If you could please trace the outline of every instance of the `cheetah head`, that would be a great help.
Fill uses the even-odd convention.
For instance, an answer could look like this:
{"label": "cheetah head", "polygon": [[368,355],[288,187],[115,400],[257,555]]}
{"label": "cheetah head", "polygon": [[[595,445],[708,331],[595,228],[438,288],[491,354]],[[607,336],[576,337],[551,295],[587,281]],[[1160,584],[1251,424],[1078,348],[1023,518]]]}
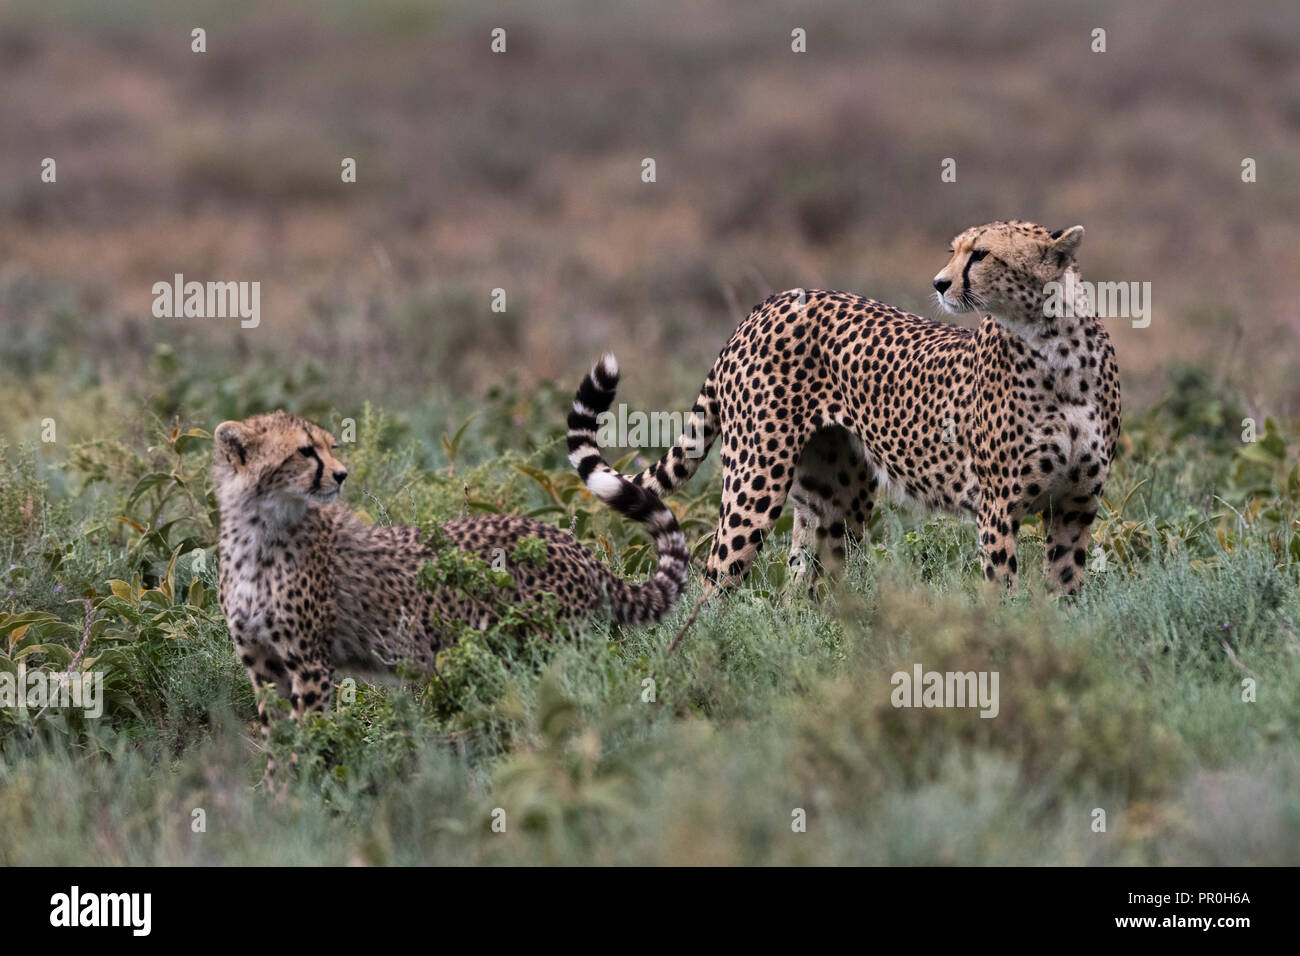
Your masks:
{"label": "cheetah head", "polygon": [[333,455],[338,446],[330,433],[308,421],[282,411],[254,416],[242,422],[228,421],[221,423],[214,432],[214,485],[219,501],[223,506],[252,497],[257,505],[281,516],[301,515],[309,502],[328,503],[338,498],[348,470]]}
{"label": "cheetah head", "polygon": [[1060,280],[1074,265],[1074,255],[1084,235],[1081,224],[1053,232],[1033,223],[1018,221],[999,221],[965,230],[952,240],[950,260],[932,280],[939,303],[944,310],[953,314],[982,310],[1007,323],[1016,331],[1025,326],[1032,326],[1042,319],[1046,283]]}

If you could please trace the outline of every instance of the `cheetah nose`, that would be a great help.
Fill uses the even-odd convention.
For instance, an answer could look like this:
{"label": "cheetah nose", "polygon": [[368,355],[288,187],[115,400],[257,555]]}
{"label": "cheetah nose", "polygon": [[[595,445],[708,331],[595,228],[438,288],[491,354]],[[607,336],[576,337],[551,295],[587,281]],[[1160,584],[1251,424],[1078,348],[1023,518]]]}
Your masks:
{"label": "cheetah nose", "polygon": [[344,470],[333,471],[333,477],[337,484],[341,485],[347,476],[348,472]]}
{"label": "cheetah nose", "polygon": [[935,278],[933,281],[934,288],[941,294],[945,292],[951,285],[951,280],[940,278]]}

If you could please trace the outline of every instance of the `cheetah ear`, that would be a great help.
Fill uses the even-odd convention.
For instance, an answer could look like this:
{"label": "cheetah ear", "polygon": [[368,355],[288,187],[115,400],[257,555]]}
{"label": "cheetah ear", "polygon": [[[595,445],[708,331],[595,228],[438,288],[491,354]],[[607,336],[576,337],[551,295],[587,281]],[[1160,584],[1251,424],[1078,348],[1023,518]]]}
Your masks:
{"label": "cheetah ear", "polygon": [[237,458],[240,465],[246,465],[248,448],[252,436],[250,432],[242,423],[234,421],[226,421],[218,425],[214,432],[214,445],[217,450],[225,453],[227,460],[233,463]]}
{"label": "cheetah ear", "polygon": [[1055,254],[1058,260],[1063,263],[1067,261],[1073,257],[1084,236],[1084,226],[1076,225],[1066,229],[1054,231],[1051,235],[1052,240],[1051,249]]}

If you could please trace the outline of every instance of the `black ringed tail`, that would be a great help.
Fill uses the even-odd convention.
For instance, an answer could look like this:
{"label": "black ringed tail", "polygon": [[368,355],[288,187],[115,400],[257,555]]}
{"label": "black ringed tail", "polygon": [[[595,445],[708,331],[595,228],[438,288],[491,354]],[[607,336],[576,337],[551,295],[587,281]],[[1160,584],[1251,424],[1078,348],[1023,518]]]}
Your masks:
{"label": "black ringed tail", "polygon": [[656,543],[658,564],[655,574],[646,582],[639,584],[630,583],[611,573],[605,582],[614,618],[621,623],[641,625],[657,622],[669,612],[685,587],[689,557],[684,536],[673,513],[653,490],[638,485],[615,471],[604,459],[596,444],[599,416],[611,408],[619,378],[618,364],[613,354],[607,354],[595,363],[579,387],[567,421],[569,458],[589,490],[618,513],[644,524]]}
{"label": "black ringed tail", "polygon": [[716,386],[717,362],[703,384],[682,432],[672,447],[656,462],[637,474],[629,477],[634,484],[647,489],[660,496],[666,496],[681,487],[694,475],[705,458],[720,430],[719,417],[719,404]]}

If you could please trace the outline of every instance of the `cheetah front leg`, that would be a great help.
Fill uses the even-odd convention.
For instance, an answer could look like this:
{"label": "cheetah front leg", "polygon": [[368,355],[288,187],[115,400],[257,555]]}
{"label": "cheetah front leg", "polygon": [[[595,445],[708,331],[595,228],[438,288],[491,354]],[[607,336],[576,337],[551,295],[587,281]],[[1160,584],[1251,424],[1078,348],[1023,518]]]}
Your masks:
{"label": "cheetah front leg", "polygon": [[1075,597],[1082,586],[1086,564],[1091,525],[1097,513],[1097,503],[1095,498],[1073,511],[1047,511],[1042,514],[1045,540],[1044,559],[1044,572],[1052,592],[1068,598]]}
{"label": "cheetah front leg", "polygon": [[[297,659],[290,668],[289,680],[290,686],[289,699],[292,705],[292,718],[301,729],[305,715],[312,713],[327,714],[331,700],[333,667],[318,644],[310,656]],[[296,773],[299,764],[299,752],[296,745],[289,760]]]}
{"label": "cheetah front leg", "polygon": [[1015,507],[1006,502],[982,503],[977,520],[983,578],[999,593],[1010,595],[1015,593],[1018,576],[1017,546],[1020,514]]}
{"label": "cheetah front leg", "polygon": [[270,691],[274,688],[280,698],[288,700],[291,695],[291,680],[284,663],[277,657],[272,656],[259,647],[238,646],[241,659],[248,671],[254,694],[263,745],[267,753],[267,765],[261,782],[269,792],[274,790],[277,765],[270,751],[271,735]]}
{"label": "cheetah front leg", "polygon": [[333,668],[329,661],[319,656],[312,660],[303,662],[292,672],[290,698],[293,704],[293,714],[295,721],[301,724],[303,717],[309,713],[328,714],[331,702],[333,681]]}
{"label": "cheetah front leg", "polygon": [[[248,669],[255,694],[263,744],[267,751],[267,765],[261,782],[267,791],[281,797],[284,793],[278,782],[278,766],[270,749],[272,716],[269,703],[269,692],[273,687],[279,697],[290,702],[292,718],[299,726],[307,712],[327,713],[331,697],[333,669],[329,661],[317,654],[309,658],[292,658],[287,662],[258,646],[241,648],[241,658]],[[290,766],[297,768],[299,757],[296,748],[290,758]]]}

